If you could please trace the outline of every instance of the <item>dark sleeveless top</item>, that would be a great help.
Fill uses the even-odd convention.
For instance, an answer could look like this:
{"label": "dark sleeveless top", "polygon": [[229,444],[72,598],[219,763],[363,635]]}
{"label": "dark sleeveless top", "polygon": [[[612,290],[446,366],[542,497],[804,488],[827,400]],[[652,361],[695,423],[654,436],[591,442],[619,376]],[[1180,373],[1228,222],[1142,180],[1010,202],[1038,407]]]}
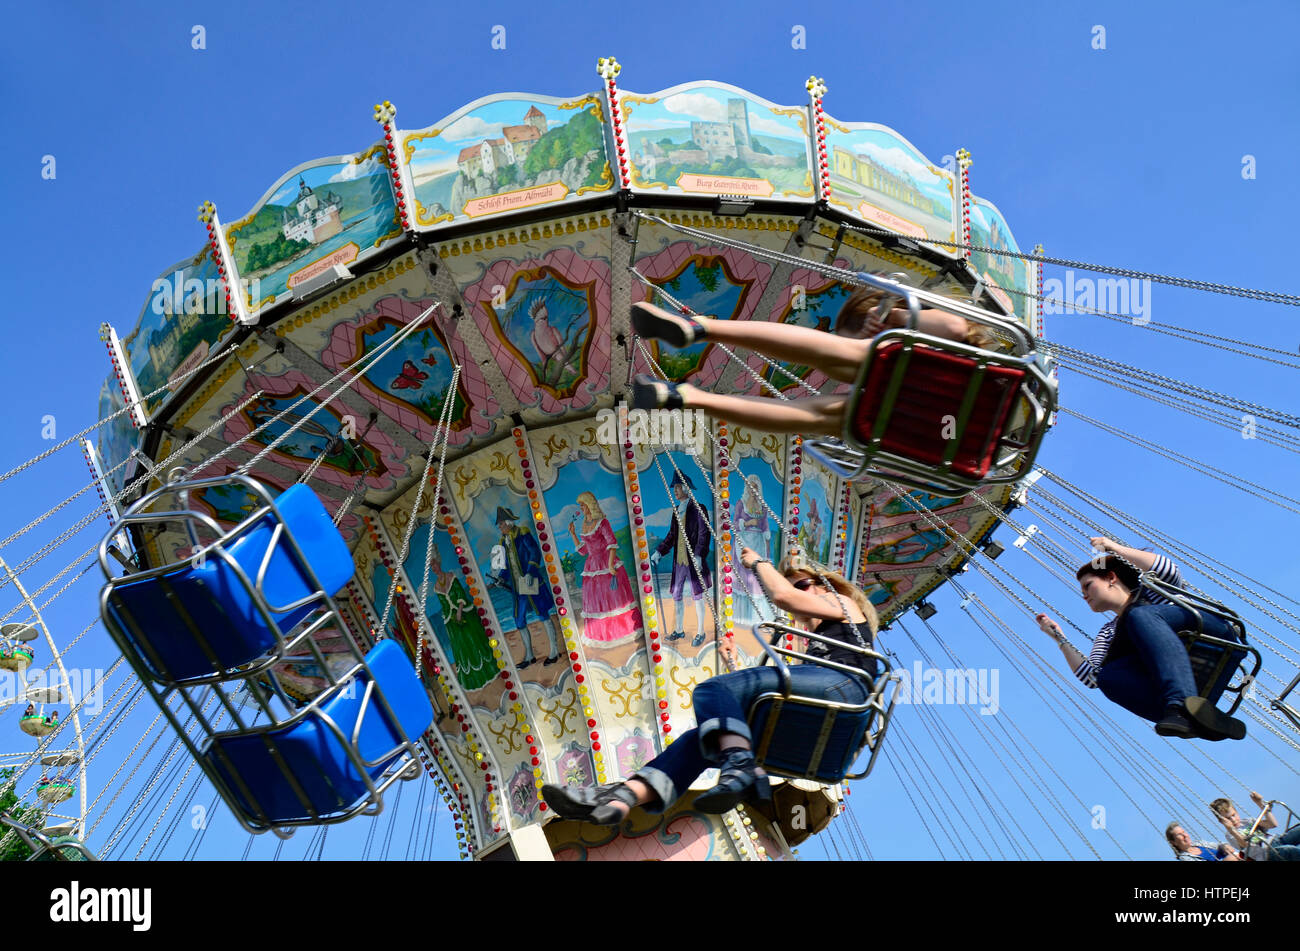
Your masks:
{"label": "dark sleeveless top", "polygon": [[[809,638],[807,642],[806,652],[812,657],[831,661],[860,669],[873,679],[878,673],[878,663],[875,658],[864,656],[848,649]],[[850,645],[873,648],[870,627],[866,621],[857,624],[856,635],[853,625],[843,620],[825,620],[815,628],[815,632]]]}

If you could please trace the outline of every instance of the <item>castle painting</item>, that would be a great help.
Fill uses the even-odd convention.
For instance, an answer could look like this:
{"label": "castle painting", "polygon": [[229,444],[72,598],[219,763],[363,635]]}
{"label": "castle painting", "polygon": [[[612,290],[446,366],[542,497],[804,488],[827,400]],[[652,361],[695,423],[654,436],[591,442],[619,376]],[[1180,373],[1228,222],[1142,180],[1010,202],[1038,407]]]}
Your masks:
{"label": "castle painting", "polygon": [[773,107],[731,88],[713,84],[681,87],[662,97],[627,95],[623,97],[633,187],[642,188],[674,188],[693,193],[738,194],[760,197],[812,197],[811,159],[801,110]]}
{"label": "castle painting", "polygon": [[342,230],[340,215],[342,200],[332,191],[327,191],[322,201],[300,175],[299,180],[299,191],[294,208],[282,208],[282,233],[288,241],[303,241],[313,245],[337,234]]}
{"label": "castle painting", "polygon": [[309,163],[285,174],[250,213],[226,228],[227,235],[241,280],[257,283],[259,299],[251,301],[252,312],[272,302],[298,284],[328,270],[332,265],[347,265],[375,251],[402,233],[397,221],[389,171],[377,148],[355,156]]}
{"label": "castle painting", "polygon": [[595,96],[573,102],[542,98],[506,96],[489,100],[452,119],[444,127],[402,134],[415,193],[417,225],[430,226],[461,217],[472,218],[551,203],[584,194],[613,188],[613,177],[605,150],[603,109]]}

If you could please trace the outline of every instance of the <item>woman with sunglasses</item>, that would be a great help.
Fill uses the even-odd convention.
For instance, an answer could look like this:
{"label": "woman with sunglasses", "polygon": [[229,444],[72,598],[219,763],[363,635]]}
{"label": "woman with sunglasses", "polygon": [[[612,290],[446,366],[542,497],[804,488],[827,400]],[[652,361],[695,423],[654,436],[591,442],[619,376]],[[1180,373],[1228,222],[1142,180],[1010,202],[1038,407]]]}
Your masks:
{"label": "woman with sunglasses", "polygon": [[[624,782],[584,788],[544,785],[543,799],[560,817],[608,825],[618,825],[635,805],[655,814],[667,810],[707,768],[719,767],[719,784],[697,797],[693,807],[705,813],[722,814],[744,800],[771,798],[768,776],[756,765],[747,718],[749,707],[760,694],[782,689],[778,669],[765,664],[714,677],[696,686],[692,698],[698,726],[683,733],[657,757]],[[790,666],[792,686],[795,693],[858,705],[867,699],[878,667],[875,660],[849,650],[848,646],[872,647],[879,622],[873,605],[862,591],[831,570],[785,564],[780,570],[749,548],[741,548],[740,561],[766,589],[773,604],[791,614],[796,625],[844,644],[843,648],[808,638],[806,653],[862,670],[860,676],[812,664]]]}

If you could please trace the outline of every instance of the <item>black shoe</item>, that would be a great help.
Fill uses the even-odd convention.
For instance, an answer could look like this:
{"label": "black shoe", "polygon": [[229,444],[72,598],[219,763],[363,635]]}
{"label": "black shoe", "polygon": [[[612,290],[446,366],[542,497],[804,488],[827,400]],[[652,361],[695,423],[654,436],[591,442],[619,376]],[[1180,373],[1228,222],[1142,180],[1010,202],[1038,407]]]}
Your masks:
{"label": "black shoe", "polygon": [[634,332],[640,337],[661,340],[676,348],[686,347],[705,339],[705,329],[699,322],[686,316],[673,314],[646,302],[639,302],[631,307],[631,322]]}
{"label": "black shoe", "polygon": [[691,646],[698,648],[705,642],[706,636],[702,631],[694,637],[691,642]]}
{"label": "black shoe", "polygon": [[682,631],[674,631],[665,637],[665,641],[673,641],[681,639],[685,637],[685,633]]}
{"label": "black shoe", "polygon": [[636,806],[636,794],[624,783],[620,783],[591,787],[572,787],[547,784],[542,787],[543,800],[560,818],[587,821],[600,825],[617,825],[626,816],[610,804],[618,801],[632,807]]}
{"label": "black shoe", "polygon": [[660,379],[644,374],[638,374],[634,377],[632,389],[631,409],[682,409],[684,404],[678,390],[678,384]]}
{"label": "black shoe", "polygon": [[1166,709],[1164,716],[1155,725],[1155,732],[1162,736],[1172,736],[1190,739],[1198,736],[1198,732],[1192,721],[1187,715],[1181,705],[1169,704]]}
{"label": "black shoe", "polygon": [[517,670],[523,670],[536,662],[536,658],[528,658],[516,664]]}
{"label": "black shoe", "polygon": [[759,776],[752,750],[733,749],[726,752],[720,766],[720,777],[717,785],[696,798],[693,807],[704,813],[721,814],[733,809],[738,803],[752,798],[767,802],[771,797],[770,781],[766,775]]}
{"label": "black shoe", "polygon": [[543,666],[548,666],[555,663],[560,659],[558,654],[550,657],[543,661]]}
{"label": "black shoe", "polygon": [[1215,742],[1225,739],[1242,740],[1246,735],[1246,726],[1243,721],[1227,716],[1204,698],[1198,696],[1187,698],[1184,702],[1185,712],[1198,736]]}

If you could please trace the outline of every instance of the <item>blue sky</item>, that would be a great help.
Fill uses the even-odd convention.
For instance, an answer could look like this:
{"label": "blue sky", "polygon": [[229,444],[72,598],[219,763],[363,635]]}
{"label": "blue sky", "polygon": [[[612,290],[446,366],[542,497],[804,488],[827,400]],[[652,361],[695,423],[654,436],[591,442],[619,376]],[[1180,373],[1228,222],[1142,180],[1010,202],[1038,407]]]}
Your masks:
{"label": "blue sky", "polygon": [[[800,104],[810,73],[827,80],[826,109],[837,118],[892,126],[934,162],[964,146],[973,153],[972,188],[1001,209],[1022,249],[1041,241],[1049,255],[1292,293],[1297,178],[1300,10],[1290,3],[1115,3],[878,5],[804,11],[787,4],[749,3],[704,18],[719,31],[696,31],[698,4],[609,5],[409,5],[378,1],[359,6],[323,3],[74,3],[13,9],[0,42],[0,281],[6,289],[5,412],[0,414],[0,470],[50,448],[41,433],[51,415],[60,439],[92,423],[108,357],[96,331],[104,319],[129,334],[156,275],[203,243],[195,208],[211,198],[229,221],[250,208],[279,175],[305,160],[357,151],[379,138],[371,106],[392,99],[402,128],[425,127],[480,96],[509,90],[565,97],[597,89],[596,57],[618,56],[622,87],[646,93],[700,78],[731,83],[779,104]],[[975,781],[913,707],[903,711],[891,762],[913,777],[901,784],[888,764],[853,789],[852,810],[876,858],[960,856],[959,839],[976,855],[997,855],[991,802],[1047,855],[1166,858],[1158,826],[1174,818],[1209,828],[1126,780],[1133,802],[1090,754],[1104,757],[1109,738],[1059,724],[1050,712],[1063,702],[1055,685],[1036,695],[944,591],[933,624],[967,666],[1001,668],[1002,709],[1062,779],[1036,764],[1066,806],[1050,831],[956,707],[934,709],[984,777]],[[1292,542],[1296,515],[1171,463],[1063,414],[1039,461],[1100,497],[1285,593],[1300,579]],[[1283,411],[1295,405],[1295,370],[1088,316],[1048,317],[1049,338]],[[1063,405],[1286,493],[1300,481],[1295,455],[1067,372],[1062,381]],[[1229,775],[1271,796],[1300,801],[1295,751],[1273,742],[1285,764],[1253,742],[1177,752],[1120,711],[1122,725],[1180,774],[1188,803],[1247,794]],[[1294,308],[1155,285],[1151,320],[1257,342],[1295,355],[1300,338]],[[86,468],[74,447],[0,486],[4,536],[86,484]],[[999,562],[1091,633],[1101,621],[998,531],[1008,550]],[[47,620],[65,644],[95,616],[96,568],[50,608]],[[139,707],[93,765],[92,797],[150,720]],[[88,510],[84,498],[0,552],[12,564]],[[983,580],[972,586],[1035,647],[1044,638]],[[361,854],[369,819],[330,833],[325,857]],[[69,659],[78,666],[107,666],[113,654],[98,630]],[[34,588],[91,541],[62,548],[23,577]],[[201,856],[239,857],[247,837],[208,834]],[[922,761],[935,771],[937,805],[954,818],[925,813]],[[918,652],[899,630],[885,640],[909,665]],[[399,845],[416,809],[413,787],[397,814]],[[11,714],[0,716],[11,749],[27,748]],[[1110,839],[1088,821],[1095,805],[1106,807]],[[804,858],[835,854],[823,837],[800,850]],[[908,617],[922,648],[940,657],[934,638]],[[443,814],[435,854],[454,856]],[[192,835],[183,826],[164,854],[179,855]],[[121,798],[97,835],[124,815],[130,795]],[[506,50],[492,50],[492,27],[506,26]],[[270,858],[277,843],[263,836],[251,855]],[[309,834],[284,846],[283,857],[300,857]],[[193,25],[206,28],[206,50],[191,48]],[[1294,646],[1300,637],[1270,621],[1265,627]],[[57,178],[41,178],[43,156],[54,155]],[[1080,542],[1049,526],[1056,539],[1081,555]],[[806,49],[791,48],[794,27],[805,27]],[[1095,26],[1105,27],[1105,50],[1093,49]],[[1267,654],[1286,681],[1296,670]]]}

